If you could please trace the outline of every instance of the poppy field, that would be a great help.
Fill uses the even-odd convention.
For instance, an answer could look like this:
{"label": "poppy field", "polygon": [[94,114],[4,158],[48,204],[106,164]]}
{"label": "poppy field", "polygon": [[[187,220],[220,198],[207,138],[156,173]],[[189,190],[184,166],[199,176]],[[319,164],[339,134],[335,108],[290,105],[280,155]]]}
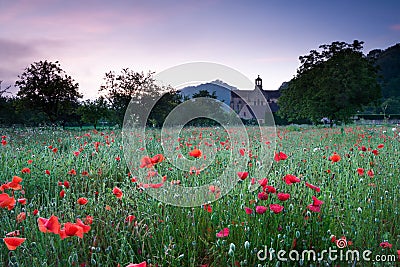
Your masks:
{"label": "poppy field", "polygon": [[[3,266],[239,266],[394,266],[400,261],[400,211],[398,203],[400,199],[400,128],[393,126],[348,126],[331,128],[318,128],[278,127],[274,135],[269,137],[275,145],[267,141],[250,142],[248,146],[232,146],[224,128],[188,127],[180,133],[178,146],[170,150],[177,151],[176,161],[187,159],[187,163],[193,163],[189,170],[176,170],[160,145],[160,130],[150,128],[145,135],[136,135],[137,143],[147,143],[131,153],[129,161],[134,160],[138,167],[131,170],[125,156],[121,130],[67,130],[47,128],[1,129],[0,164],[0,260]],[[371,250],[371,260],[377,255],[393,255],[396,262],[333,261],[327,258],[316,260],[301,259],[287,262],[278,260],[276,251],[280,250],[291,251],[315,250],[317,254],[329,248],[340,250]],[[147,191],[162,190],[168,186],[176,187],[207,185],[209,199],[200,206],[182,207],[169,204],[149,195]],[[226,159],[231,154],[247,158],[243,168],[230,175],[235,184],[231,191],[224,193],[222,186],[213,184],[213,179],[232,166]],[[259,168],[257,146],[262,146],[271,151],[271,165],[267,168]],[[215,161],[205,168],[194,167],[197,160],[209,158],[212,153]],[[207,137],[207,150],[201,149],[197,144]]]}

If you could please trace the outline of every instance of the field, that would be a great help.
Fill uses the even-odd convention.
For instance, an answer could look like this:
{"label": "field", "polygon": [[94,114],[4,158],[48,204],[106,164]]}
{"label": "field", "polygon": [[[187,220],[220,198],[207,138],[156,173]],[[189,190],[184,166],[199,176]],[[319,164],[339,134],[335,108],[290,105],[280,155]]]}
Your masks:
{"label": "field", "polygon": [[[121,131],[67,130],[45,128],[13,129],[0,129],[2,140],[0,147],[0,238],[4,238],[0,246],[0,262],[5,266],[219,266],[345,266],[395,266],[400,257],[400,211],[398,203],[400,199],[400,128],[392,126],[354,127],[318,128],[278,127],[274,135],[258,140],[256,129],[249,128],[250,143],[234,144],[225,130],[212,128],[185,128],[179,135],[179,141],[168,143],[162,150],[159,130],[147,130],[146,135],[134,134],[135,145],[127,147],[123,140]],[[322,251],[330,248],[339,251],[359,250],[361,259],[328,259],[326,254],[319,260],[297,258],[293,261],[285,262],[277,258],[279,250],[285,250],[287,259],[290,251],[314,250],[319,259]],[[188,191],[179,196],[181,204],[196,198],[192,205],[177,206],[157,192],[173,192],[177,189],[195,186],[202,187],[199,198]],[[364,250],[371,251],[369,263],[361,258]],[[229,181],[215,182],[225,172],[230,177]],[[267,155],[271,161],[260,167],[260,159]],[[200,150],[196,150],[199,142],[204,142]],[[185,162],[180,168],[176,168],[180,161]]]}

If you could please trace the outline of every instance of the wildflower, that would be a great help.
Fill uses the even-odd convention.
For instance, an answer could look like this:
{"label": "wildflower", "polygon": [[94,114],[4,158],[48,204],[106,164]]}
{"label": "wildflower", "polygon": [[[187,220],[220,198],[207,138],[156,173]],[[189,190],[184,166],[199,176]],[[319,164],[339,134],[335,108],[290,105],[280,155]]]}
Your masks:
{"label": "wildflower", "polygon": [[278,162],[281,160],[286,160],[288,157],[285,153],[281,152],[277,153],[276,153],[274,157],[274,159],[277,163]]}
{"label": "wildflower", "polygon": [[27,238],[10,237],[5,237],[3,240],[9,250],[14,250],[23,243],[26,239]]}
{"label": "wildflower", "polygon": [[364,174],[364,169],[362,168],[357,168],[357,172],[359,176],[363,176]]}
{"label": "wildflower", "polygon": [[26,198],[20,198],[16,201],[18,201],[18,203],[22,204],[20,205],[25,205],[27,201],[26,202]]}
{"label": "wildflower", "polygon": [[87,204],[88,200],[86,198],[82,197],[78,199],[77,202],[79,205],[83,205]]}
{"label": "wildflower", "polygon": [[250,215],[251,214],[253,213],[253,210],[247,207],[244,207],[246,214]]}
{"label": "wildflower", "polygon": [[24,212],[22,212],[18,214],[16,220],[19,224],[20,223],[26,219],[26,213]]}
{"label": "wildflower", "polygon": [[381,242],[380,245],[380,247],[385,248],[392,248],[392,244],[388,243],[390,242],[384,241],[386,242]]}
{"label": "wildflower", "polygon": [[72,170],[68,171],[68,174],[71,175],[76,175],[77,174],[75,169],[70,169]]}
{"label": "wildflower", "polygon": [[248,176],[248,172],[239,172],[237,173],[238,177],[242,180],[245,180]]}
{"label": "wildflower", "polygon": [[197,158],[201,157],[202,153],[202,151],[198,149],[193,149],[193,150],[189,152],[189,156]]}
{"label": "wildflower", "polygon": [[277,196],[280,201],[285,201],[289,199],[290,198],[290,194],[286,193],[278,193]]}
{"label": "wildflower", "polygon": [[131,223],[137,218],[133,215],[129,215],[125,218],[125,222],[130,223]]}
{"label": "wildflower", "polygon": [[122,199],[123,193],[118,187],[114,187],[112,193],[113,191],[113,193],[118,199]]}
{"label": "wildflower", "polygon": [[305,185],[310,188],[318,192],[320,192],[320,188],[307,182],[306,181]]}
{"label": "wildflower", "polygon": [[259,193],[258,194],[258,198],[261,200],[267,200],[268,198],[268,193],[267,193],[263,191]]}
{"label": "wildflower", "polygon": [[0,195],[0,207],[3,208],[8,208],[8,210],[12,210],[14,207],[16,203],[15,199],[14,197],[10,197],[7,193],[3,193],[1,194]]}
{"label": "wildflower", "polygon": [[267,209],[265,206],[256,206],[256,213],[261,214],[265,213]]}
{"label": "wildflower", "polygon": [[142,158],[141,161],[140,168],[145,168],[143,167],[149,168],[153,167],[153,164],[150,157],[146,156]]}
{"label": "wildflower", "polygon": [[224,228],[224,229],[217,233],[216,236],[218,238],[226,237],[228,236],[230,231],[229,228]]}
{"label": "wildflower", "polygon": [[330,160],[333,162],[337,162],[341,160],[341,158],[337,153],[336,155],[336,151],[329,159]]}
{"label": "wildflower", "polygon": [[289,174],[287,175],[282,179],[284,179],[286,184],[291,185],[292,183],[296,183],[300,182],[300,179],[294,175]]}
{"label": "wildflower", "polygon": [[158,154],[156,155],[150,159],[152,163],[152,164],[156,164],[162,162],[164,160],[164,156],[162,154]]}
{"label": "wildflower", "polygon": [[367,173],[368,176],[372,178],[374,177],[374,172],[371,168]]}
{"label": "wildflower", "polygon": [[29,174],[31,171],[29,168],[25,167],[23,168],[22,168],[21,172],[24,174]]}
{"label": "wildflower", "polygon": [[147,263],[148,262],[144,261],[143,262],[136,264],[131,263],[125,267],[147,267]]}
{"label": "wildflower", "polygon": [[40,217],[38,219],[38,226],[40,231],[44,233],[50,233],[59,234],[60,230],[60,224],[57,217],[53,215],[48,219]]}
{"label": "wildflower", "polygon": [[284,208],[284,207],[278,204],[270,204],[269,206],[270,210],[274,212],[276,214],[282,212],[282,211]]}

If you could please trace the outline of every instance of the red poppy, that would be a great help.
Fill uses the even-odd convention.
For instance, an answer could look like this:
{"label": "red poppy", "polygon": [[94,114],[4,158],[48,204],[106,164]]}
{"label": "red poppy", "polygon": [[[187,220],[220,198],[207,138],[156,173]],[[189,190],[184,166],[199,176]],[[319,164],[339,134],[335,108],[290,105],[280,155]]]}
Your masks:
{"label": "red poppy", "polygon": [[145,168],[143,167],[149,168],[153,167],[153,164],[151,158],[147,156],[146,156],[142,158],[141,161],[140,168]]}
{"label": "red poppy", "polygon": [[384,241],[386,242],[381,242],[380,245],[380,247],[385,248],[392,248],[392,244],[388,243],[390,242]]}
{"label": "red poppy", "polygon": [[263,206],[256,206],[256,213],[261,214],[265,213],[267,211],[267,207]]}
{"label": "red poppy", "polygon": [[33,163],[33,159],[32,161],[31,159],[27,161],[27,164],[32,164]]}
{"label": "red poppy", "polygon": [[58,148],[54,148],[52,149],[53,153],[56,153],[58,150]]}
{"label": "red poppy", "polygon": [[137,218],[133,215],[129,215],[125,218],[125,222],[130,223],[131,223]]}
{"label": "red poppy", "polygon": [[76,221],[76,225],[80,226],[82,228],[83,232],[84,233],[90,232],[89,231],[91,228],[91,226],[84,224],[81,219],[77,218]]}
{"label": "red poppy", "polygon": [[374,149],[373,151],[372,149],[372,153],[376,156],[379,154],[378,150]]}
{"label": "red poppy", "polygon": [[216,237],[221,238],[226,237],[228,236],[230,231],[229,228],[224,228],[224,229],[217,233],[216,236]]}
{"label": "red poppy", "polygon": [[320,188],[307,182],[306,181],[305,185],[310,188],[318,192],[320,192]]}
{"label": "red poppy", "polygon": [[289,199],[290,198],[290,194],[286,193],[278,193],[277,196],[280,201],[285,201]]}
{"label": "red poppy", "polygon": [[193,149],[193,150],[189,152],[189,156],[197,158],[201,157],[202,153],[202,151],[198,149]]}
{"label": "red poppy", "polygon": [[9,250],[14,250],[23,243],[26,239],[27,238],[10,237],[6,237],[2,240],[4,241],[6,245]]}
{"label": "red poppy", "polygon": [[313,205],[316,206],[320,206],[325,203],[323,202],[325,201],[322,201],[318,199],[314,196],[312,196],[313,201]]}
{"label": "red poppy", "polygon": [[114,187],[112,193],[113,191],[113,193],[118,199],[122,199],[123,194],[122,190],[117,187]]}
{"label": "red poppy", "polygon": [[77,202],[79,205],[83,205],[87,204],[88,200],[86,198],[82,197],[78,199]]}
{"label": "red poppy", "polygon": [[45,170],[45,174],[48,175],[50,175],[50,171],[49,170]]}
{"label": "red poppy", "polygon": [[363,176],[364,174],[364,169],[362,168],[357,168],[357,171],[359,176]]}
{"label": "red poppy", "polygon": [[36,209],[33,211],[33,214],[34,216],[37,215],[39,211]]}
{"label": "red poppy", "polygon": [[70,183],[68,181],[64,181],[63,186],[64,184],[64,187],[68,189],[70,187]]}
{"label": "red poppy", "polygon": [[147,267],[147,263],[148,262],[144,261],[143,262],[136,264],[131,263],[125,267]]}
{"label": "red poppy", "polygon": [[258,180],[258,184],[259,182],[260,186],[264,187],[267,186],[268,182],[268,179],[266,178],[265,178]]}
{"label": "red poppy", "polygon": [[341,160],[341,158],[337,153],[336,155],[336,151],[329,159],[330,160],[333,162],[337,162]]}
{"label": "red poppy", "polygon": [[284,207],[278,204],[270,204],[269,206],[270,210],[274,212],[276,214],[282,212],[282,211],[284,208]]}
{"label": "red poppy", "polygon": [[87,215],[84,222],[86,225],[89,225],[93,223],[93,217],[89,215]]}
{"label": "red poppy", "polygon": [[258,199],[263,200],[267,200],[268,198],[268,193],[267,193],[263,191],[259,193],[258,194]]}
{"label": "red poppy", "polygon": [[16,220],[19,224],[20,223],[26,219],[26,213],[24,212],[22,212],[18,214]]}
{"label": "red poppy", "polygon": [[274,157],[274,159],[277,163],[278,162],[281,160],[286,160],[288,157],[285,153],[281,152],[277,153],[276,153]]}
{"label": "red poppy", "polygon": [[22,178],[18,176],[13,176],[13,177],[12,181],[7,184],[8,188],[10,188],[14,190],[20,190],[22,188],[20,184],[21,181],[22,183]]}
{"label": "red poppy", "polygon": [[68,222],[64,224],[64,228],[60,230],[59,235],[62,240],[68,237],[77,236],[80,238],[83,238],[83,231],[82,227],[81,227],[76,224],[69,222]]}
{"label": "red poppy", "polygon": [[300,179],[294,175],[289,174],[285,176],[284,179],[286,184],[291,185],[292,183],[296,183],[300,182]]}
{"label": "red poppy", "polygon": [[376,147],[379,149],[382,149],[384,146],[384,144],[380,144]]}
{"label": "red poppy", "polygon": [[60,194],[60,198],[64,198],[65,196],[65,191],[63,190],[61,190],[59,196]]}
{"label": "red poppy", "polygon": [[368,176],[372,178],[374,177],[374,172],[371,168],[367,173]]}
{"label": "red poppy", "polygon": [[150,189],[151,188],[155,188],[153,189],[159,188],[163,186],[163,183],[158,183],[156,184],[149,184]]}
{"label": "red poppy", "polygon": [[245,155],[245,149],[243,148],[242,147],[239,151],[240,155],[243,156]]}
{"label": "red poppy", "polygon": [[21,172],[25,174],[28,174],[32,171],[28,168],[26,167],[22,169]]}
{"label": "red poppy", "polygon": [[10,232],[6,234],[6,237],[15,237],[20,235],[20,231],[19,230],[15,230],[15,231]]}
{"label": "red poppy", "polygon": [[244,208],[247,215],[248,213],[249,215],[253,213],[253,210],[247,207]]}
{"label": "red poppy", "polygon": [[325,203],[324,202],[318,199],[314,196],[312,196],[313,201],[314,202],[306,207],[311,211],[316,212],[320,212],[321,208],[321,205]]}
{"label": "red poppy", "polygon": [[27,201],[26,198],[20,198],[16,201],[18,201],[18,203],[22,204],[20,205],[25,205]]}
{"label": "red poppy", "polygon": [[239,172],[237,173],[238,177],[242,180],[245,180],[248,176],[248,172]]}
{"label": "red poppy", "polygon": [[72,170],[68,171],[68,174],[71,175],[76,175],[77,174],[75,169],[70,169]]}
{"label": "red poppy", "polygon": [[268,185],[266,186],[262,189],[268,193],[276,193],[276,188],[272,186]]}
{"label": "red poppy", "polygon": [[40,231],[44,233],[50,233],[59,234],[60,230],[60,224],[57,217],[53,215],[48,219],[40,217],[38,219],[38,226]]}
{"label": "red poppy", "polygon": [[212,213],[212,206],[208,204],[205,204],[204,206],[204,210],[210,213]]}
{"label": "red poppy", "polygon": [[14,197],[10,197],[7,193],[3,193],[1,194],[0,195],[0,207],[3,208],[8,208],[8,210],[12,210],[14,207],[16,203],[16,201]]}
{"label": "red poppy", "polygon": [[164,160],[164,156],[162,154],[159,154],[155,155],[155,156],[151,158],[151,162],[154,164],[156,164],[162,162]]}
{"label": "red poppy", "polygon": [[3,146],[7,145],[7,141],[3,139],[2,138],[1,143]]}

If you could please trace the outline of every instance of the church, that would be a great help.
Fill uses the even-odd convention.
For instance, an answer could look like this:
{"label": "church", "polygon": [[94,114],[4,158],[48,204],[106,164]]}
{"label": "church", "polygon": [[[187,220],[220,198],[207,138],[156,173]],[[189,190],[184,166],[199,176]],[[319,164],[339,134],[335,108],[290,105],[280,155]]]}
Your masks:
{"label": "church", "polygon": [[253,90],[231,90],[231,96],[230,107],[238,114],[240,118],[247,120],[251,120],[253,119],[257,120],[259,124],[265,123],[265,115],[269,108],[271,112],[275,113],[278,109],[277,101],[280,95],[280,91],[278,90],[271,91],[263,89],[262,80],[259,75],[255,80],[255,86]]}

